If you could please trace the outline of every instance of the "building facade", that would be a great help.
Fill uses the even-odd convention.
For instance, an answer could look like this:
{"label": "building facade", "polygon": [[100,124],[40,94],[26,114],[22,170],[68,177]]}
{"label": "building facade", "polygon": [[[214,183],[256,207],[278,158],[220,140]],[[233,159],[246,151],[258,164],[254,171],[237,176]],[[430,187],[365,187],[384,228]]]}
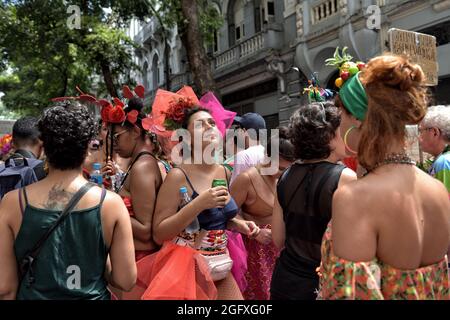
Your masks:
{"label": "building facade", "polygon": [[[450,104],[450,0],[427,0],[423,1],[397,0],[228,0],[221,1],[209,0],[224,19],[223,25],[214,36],[216,42],[208,48],[213,75],[221,94],[222,102],[225,107],[238,113],[257,112],[264,116],[269,127],[273,128],[281,124],[286,124],[298,104],[305,102],[305,97],[300,94],[312,73],[317,72],[322,86],[334,89],[334,81],[337,77],[337,71],[325,65],[324,61],[333,55],[335,48],[347,46],[350,52],[356,59],[365,61],[389,49],[387,32],[391,27],[431,34],[437,36],[439,67],[439,85],[433,89],[438,103]],[[155,18],[146,23],[132,22],[127,32],[142,47],[136,51],[136,61],[141,71],[135,74],[136,81],[144,84],[148,93],[146,103],[151,103],[157,88],[165,87],[169,78],[169,89],[174,91],[186,84],[192,84],[185,51],[174,29],[167,36]],[[167,45],[169,50],[164,54]]]}
{"label": "building facade", "polygon": [[439,82],[438,86],[430,88],[435,94],[436,99],[435,103],[450,104],[450,0],[426,0],[422,1],[400,0],[364,0],[360,1],[344,0],[307,0],[296,3],[297,19],[297,46],[295,62],[306,75],[314,71],[319,72],[319,80],[329,88],[334,88],[334,82],[338,75],[337,70],[324,65],[324,60],[332,55],[337,46],[349,48],[349,52],[358,60],[366,61],[376,55],[389,51],[388,30],[394,28],[424,33],[436,36],[438,48]]}

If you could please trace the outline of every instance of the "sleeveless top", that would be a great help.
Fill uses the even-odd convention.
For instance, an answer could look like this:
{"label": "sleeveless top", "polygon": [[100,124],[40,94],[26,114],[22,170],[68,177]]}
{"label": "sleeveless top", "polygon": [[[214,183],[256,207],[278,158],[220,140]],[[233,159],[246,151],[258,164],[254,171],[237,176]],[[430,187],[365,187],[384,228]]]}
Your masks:
{"label": "sleeveless top", "polygon": [[[239,210],[235,201],[231,196],[230,201],[226,204],[224,208],[215,208],[207,209],[201,212],[197,217],[201,228],[208,231],[213,230],[226,230],[228,220],[233,219],[237,214]],[[178,167],[183,173],[189,185],[193,192],[191,199],[193,200],[199,196],[199,195],[193,186],[189,178],[184,170]]]}
{"label": "sleeveless top", "polygon": [[[61,300],[81,299],[104,300],[110,299],[110,294],[107,288],[107,282],[104,277],[106,262],[109,250],[104,240],[101,219],[101,208],[107,191],[103,189],[99,204],[91,208],[72,211],[65,219],[53,232],[45,242],[39,255],[36,259],[34,266],[35,281],[31,287],[27,286],[28,282],[26,278],[21,282],[17,295],[17,299],[22,300],[63,299]],[[15,255],[19,264],[25,255],[43,235],[49,227],[53,225],[62,211],[57,211],[42,209],[31,206],[28,202],[26,189],[22,188],[26,206],[23,212],[23,218],[21,226],[14,244]]]}
{"label": "sleeveless top", "polygon": [[346,166],[325,162],[302,164],[296,163],[286,170],[279,180],[277,187],[278,199],[283,211],[283,217],[286,228],[285,247],[280,256],[280,263],[286,268],[295,274],[310,278],[317,278],[316,269],[320,264],[321,258],[321,241],[328,224],[331,219],[332,199],[339,182],[341,174]]}

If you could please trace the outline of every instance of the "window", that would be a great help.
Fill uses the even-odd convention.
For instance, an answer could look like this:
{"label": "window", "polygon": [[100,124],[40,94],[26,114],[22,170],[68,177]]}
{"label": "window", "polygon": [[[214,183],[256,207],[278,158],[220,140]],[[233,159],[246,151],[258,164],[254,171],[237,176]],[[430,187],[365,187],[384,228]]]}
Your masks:
{"label": "window", "polygon": [[418,31],[422,33],[433,35],[436,37],[437,45],[437,46],[441,46],[450,43],[450,19],[449,21],[443,22],[428,28]]}
{"label": "window", "polygon": [[[266,116],[263,117],[266,123],[266,128],[269,130],[276,129],[279,125],[279,114],[277,113],[278,114],[274,114]],[[271,135],[273,134],[272,131],[271,131],[267,138],[270,139]]]}
{"label": "window", "polygon": [[143,80],[143,84],[147,91],[150,87],[149,82],[149,74],[148,65],[147,61],[146,61],[143,66],[142,74]]}
{"label": "window", "polygon": [[275,20],[275,8],[274,1],[263,0],[261,4],[260,13],[258,19],[260,19],[261,26],[262,25],[276,21]]}
{"label": "window", "polygon": [[236,41],[243,39],[245,37],[244,22],[244,4],[243,0],[237,0],[234,5],[233,11],[234,13],[235,36]]}
{"label": "window", "polygon": [[311,16],[312,24],[314,25],[321,22],[326,20],[330,17],[334,16],[338,14],[339,8],[339,4],[338,0],[328,0],[311,8]]}
{"label": "window", "polygon": [[215,32],[214,35],[213,48],[214,52],[218,52],[219,51],[218,40],[218,32]]}
{"label": "window", "polygon": [[[277,92],[278,88],[278,79],[272,79],[265,82],[257,84],[254,86],[249,88],[245,88],[223,96],[222,98],[222,102],[224,106],[228,106],[243,101],[256,99],[254,98],[273,92]],[[252,111],[246,111],[249,112],[254,112]]]}
{"label": "window", "polygon": [[272,1],[268,1],[267,4],[267,8],[268,16],[273,16],[275,15],[275,11],[274,2]]}
{"label": "window", "polygon": [[158,63],[158,56],[156,53],[153,58],[152,67],[153,89],[157,89],[159,85],[160,79]]}

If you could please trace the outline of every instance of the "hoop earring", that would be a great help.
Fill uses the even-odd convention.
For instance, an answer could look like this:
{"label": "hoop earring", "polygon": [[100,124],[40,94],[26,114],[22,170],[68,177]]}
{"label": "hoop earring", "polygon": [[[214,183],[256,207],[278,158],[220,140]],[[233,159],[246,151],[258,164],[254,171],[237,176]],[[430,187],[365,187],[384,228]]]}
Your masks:
{"label": "hoop earring", "polygon": [[344,144],[347,150],[348,150],[352,153],[356,155],[357,153],[357,152],[350,148],[347,141],[349,135],[352,130],[357,129],[357,127],[355,126],[351,126],[347,131],[344,136]]}

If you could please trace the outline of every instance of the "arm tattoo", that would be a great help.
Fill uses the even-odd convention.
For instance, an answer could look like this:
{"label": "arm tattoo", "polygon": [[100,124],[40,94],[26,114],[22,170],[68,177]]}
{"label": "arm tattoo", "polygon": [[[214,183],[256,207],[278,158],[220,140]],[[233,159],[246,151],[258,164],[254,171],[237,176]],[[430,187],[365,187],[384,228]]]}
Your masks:
{"label": "arm tattoo", "polygon": [[62,188],[61,184],[55,184],[50,190],[48,194],[48,198],[46,203],[43,204],[43,207],[50,210],[63,210],[73,196],[75,194],[64,190],[64,188]]}

